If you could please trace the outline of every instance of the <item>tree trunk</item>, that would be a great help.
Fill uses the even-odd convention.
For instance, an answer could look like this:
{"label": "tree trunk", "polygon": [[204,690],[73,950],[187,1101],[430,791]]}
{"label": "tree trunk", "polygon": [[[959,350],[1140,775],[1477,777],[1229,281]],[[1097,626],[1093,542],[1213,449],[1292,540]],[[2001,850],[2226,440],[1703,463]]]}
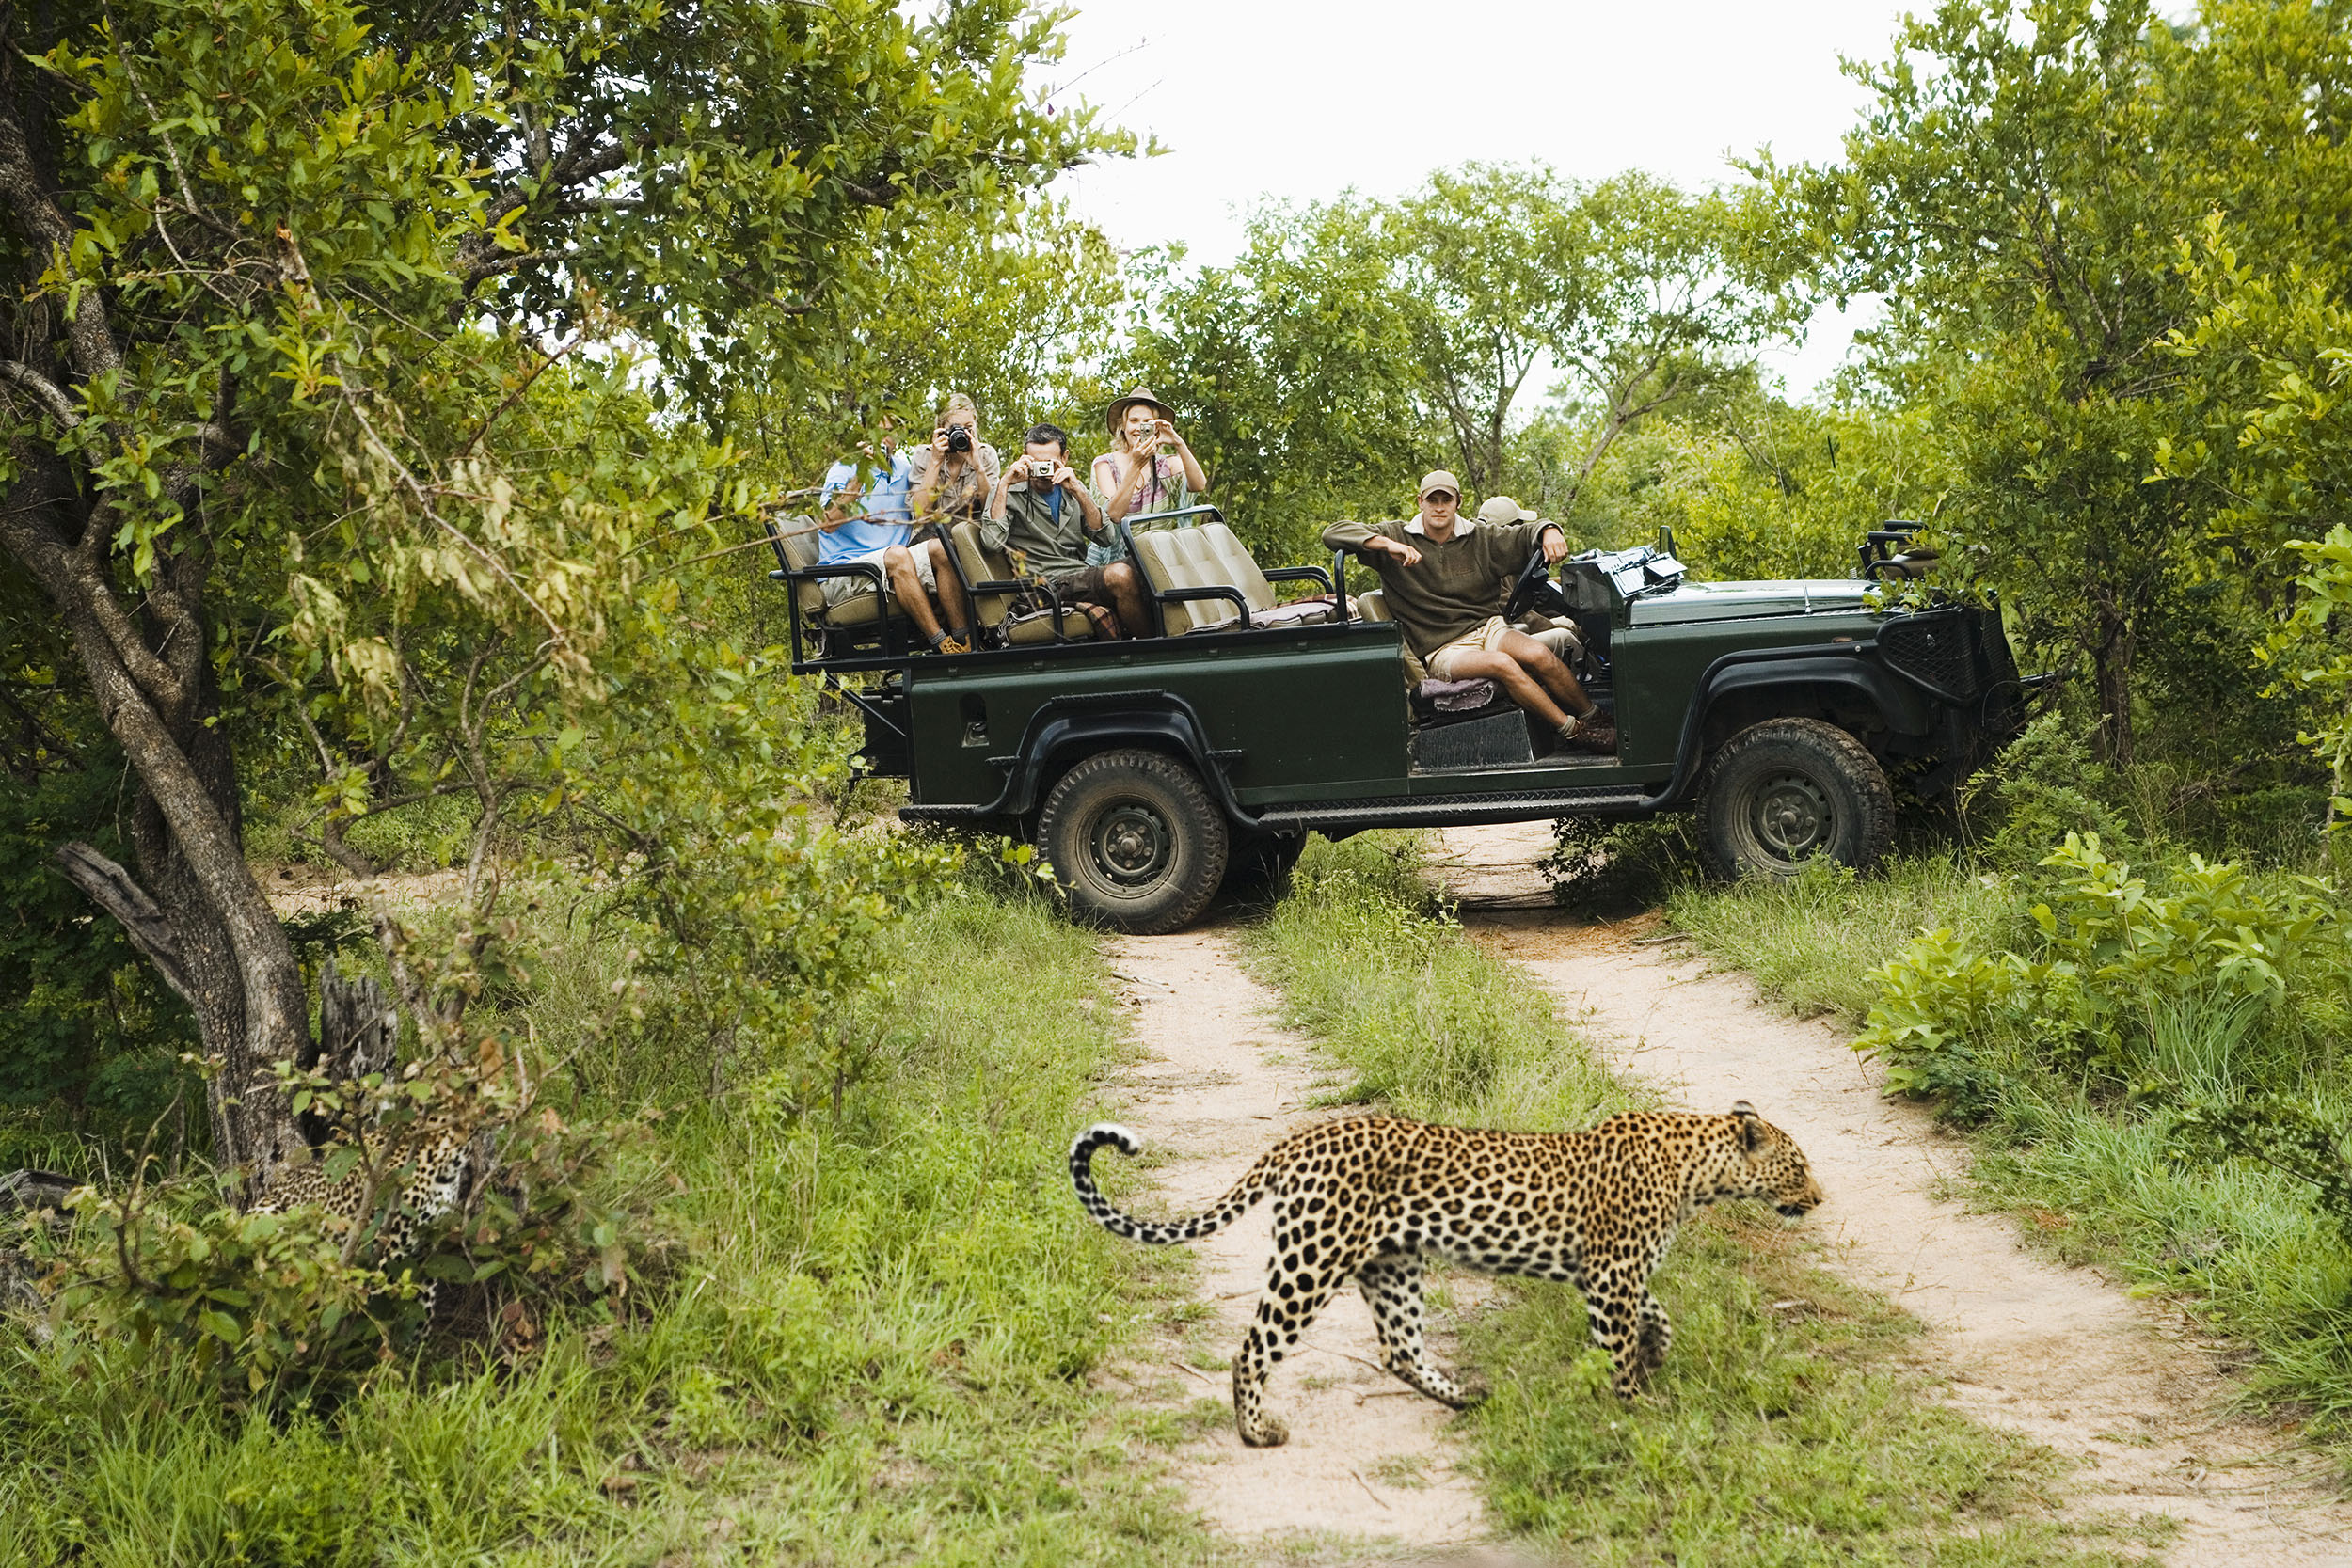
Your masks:
{"label": "tree trunk", "polygon": [[53,605],[74,647],[94,702],[138,779],[132,825],[139,879],[84,847],[68,847],[59,866],[113,915],[195,1012],[207,1054],[218,1065],[210,1101],[217,1157],[264,1185],[280,1164],[303,1147],[288,1105],[264,1078],[271,1062],[310,1060],[307,1001],[294,951],[244,859],[235,761],[217,720],[205,591],[211,554],[200,505],[212,467],[238,450],[234,384],[223,376],[197,455],[167,470],[162,498],[180,511],[147,580],[127,590],[115,578],[121,497],[103,481],[96,466],[113,455],[110,435],[87,447],[58,441],[86,420],[85,388],[111,385],[111,428],[135,429],[147,395],[117,335],[106,290],[78,290],[63,303],[39,280],[81,238],[41,150],[54,145],[58,103],[43,72],[25,68],[21,16],[0,5],[0,214],[14,230],[22,269],[12,339],[0,348],[0,391],[11,404],[10,480],[0,499],[0,546]]}
{"label": "tree trunk", "polygon": [[2132,666],[2136,641],[2130,620],[2107,598],[2098,608],[2097,637],[2092,649],[2096,698],[2101,715],[2097,747],[2101,759],[2115,768],[2128,768],[2133,761],[2135,741],[2131,705]]}

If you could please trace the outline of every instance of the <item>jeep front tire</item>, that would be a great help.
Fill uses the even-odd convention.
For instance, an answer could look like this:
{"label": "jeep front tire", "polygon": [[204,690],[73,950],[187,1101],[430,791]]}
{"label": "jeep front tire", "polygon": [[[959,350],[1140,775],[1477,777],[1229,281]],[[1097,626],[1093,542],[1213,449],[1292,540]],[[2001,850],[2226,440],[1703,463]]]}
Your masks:
{"label": "jeep front tire", "polygon": [[1806,860],[1822,854],[1854,869],[1867,869],[1883,856],[1891,838],[1894,810],[1887,779],[1875,758],[1849,733],[1819,720],[1786,718],[1763,721],[1739,733],[1721,748],[1708,768],[1703,807],[1705,847],[1715,870],[1727,877],[1758,876],[1778,879],[1793,876]]}
{"label": "jeep front tire", "polygon": [[1037,844],[1077,911],[1128,934],[1150,935],[1177,930],[1198,916],[1218,887],[1227,864],[1229,839],[1225,819],[1195,771],[1174,758],[1144,750],[1119,750],[1093,755],[1077,764],[1056,784],[1046,799],[1038,826]]}

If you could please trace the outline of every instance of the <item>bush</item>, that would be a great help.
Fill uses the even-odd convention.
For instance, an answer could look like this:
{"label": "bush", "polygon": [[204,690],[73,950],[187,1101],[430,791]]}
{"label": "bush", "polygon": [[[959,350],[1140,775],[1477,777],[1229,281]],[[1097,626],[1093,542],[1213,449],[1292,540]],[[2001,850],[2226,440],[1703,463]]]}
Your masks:
{"label": "bush", "polygon": [[2091,834],[2116,853],[2131,853],[2135,843],[2121,812],[2122,786],[2112,771],[2097,761],[2067,713],[2054,707],[2033,720],[1976,787],[1973,795],[1989,800],[1996,826],[1981,847],[1984,858],[2002,871],[2032,875],[2051,847],[2069,832]]}
{"label": "bush", "polygon": [[[136,955],[114,921],[95,914],[87,898],[54,869],[50,858],[60,842],[78,837],[118,861],[130,858],[115,821],[121,772],[119,758],[100,756],[88,767],[47,773],[0,791],[0,1110],[47,1111],[53,1129],[98,1137],[118,1148],[131,1144],[195,1084],[179,1058],[197,1043],[192,1015]],[[53,1140],[51,1162],[81,1169],[81,1151],[67,1140]]]}
{"label": "bush", "polygon": [[2179,1048],[2191,1036],[2211,1041],[2217,1022],[2240,1037],[2298,982],[2325,991],[2324,976],[2342,976],[2346,955],[2344,933],[2328,888],[2311,878],[2288,877],[2262,886],[2242,867],[2195,857],[2166,872],[2170,891],[2157,892],[2091,836],[2072,832],[2041,864],[2056,878],[2049,899],[2031,911],[2038,940],[2030,952],[1973,950],[1947,928],[1927,931],[1870,977],[1880,991],[1855,1049],[1888,1059],[1889,1089],[1942,1099],[1963,1118],[1979,1117],[1997,1099],[2000,1058],[2068,1071],[2093,1084],[2159,1094],[2188,1080],[2209,1089],[2220,1070],[2209,1052]]}
{"label": "bush", "polygon": [[1702,875],[1695,818],[1685,814],[1620,822],[1588,818],[1561,818],[1553,824],[1554,848],[1539,864],[1556,901],[1566,911],[1586,917],[1620,916],[1654,906]]}

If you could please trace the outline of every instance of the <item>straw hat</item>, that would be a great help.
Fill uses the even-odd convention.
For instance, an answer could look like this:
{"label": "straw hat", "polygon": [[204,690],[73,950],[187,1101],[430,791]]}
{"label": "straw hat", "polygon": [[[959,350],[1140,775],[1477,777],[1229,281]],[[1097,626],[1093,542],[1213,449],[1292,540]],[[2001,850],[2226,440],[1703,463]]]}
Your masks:
{"label": "straw hat", "polygon": [[1115,436],[1121,433],[1125,413],[1136,404],[1149,405],[1158,419],[1170,419],[1170,411],[1146,388],[1138,385],[1123,396],[1109,404],[1105,416],[1107,431]]}

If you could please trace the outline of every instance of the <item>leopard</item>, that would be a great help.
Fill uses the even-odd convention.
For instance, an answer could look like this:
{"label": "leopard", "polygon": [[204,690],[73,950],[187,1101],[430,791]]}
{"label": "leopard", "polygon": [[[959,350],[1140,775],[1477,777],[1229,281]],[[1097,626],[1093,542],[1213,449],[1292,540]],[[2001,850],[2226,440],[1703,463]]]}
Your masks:
{"label": "leopard", "polygon": [[[378,1182],[389,1178],[403,1182],[397,1199],[387,1208],[382,1189],[371,1193],[367,1162],[357,1162],[341,1178],[330,1178],[325,1149],[307,1163],[278,1171],[251,1210],[258,1213],[277,1213],[313,1204],[330,1215],[360,1225],[382,1216],[373,1243],[374,1256],[387,1266],[409,1256],[427,1228],[453,1212],[462,1199],[472,1163],[472,1135],[451,1117],[426,1117],[399,1130],[386,1148],[373,1152]],[[437,1283],[429,1279],[421,1285],[418,1298],[427,1320],[433,1316],[437,1299]]]}
{"label": "leopard", "polygon": [[1224,1229],[1263,1198],[1273,1199],[1273,1249],[1264,1288],[1232,1369],[1234,1418],[1242,1443],[1259,1449],[1285,1443],[1288,1425],[1267,1408],[1266,1383],[1338,1291],[1353,1279],[1372,1309],[1385,1368],[1413,1389],[1458,1410],[1478,1402],[1484,1390],[1439,1369],[1424,1345],[1423,1267],[1439,1260],[1491,1274],[1569,1282],[1584,1296],[1592,1342],[1609,1356],[1613,1392],[1632,1402],[1666,1359],[1673,1322],[1647,1284],[1679,1227],[1700,1208],[1724,1200],[1759,1199],[1793,1225],[1825,1199],[1802,1148],[1743,1100],[1723,1114],[1665,1111],[1620,1112],[1580,1132],[1528,1133],[1438,1125],[1372,1114],[1329,1120],[1279,1140],[1211,1208],[1192,1218],[1152,1222],[1125,1213],[1103,1196],[1092,1176],[1093,1154],[1106,1145],[1132,1158],[1143,1141],[1124,1125],[1099,1122],[1077,1136],[1069,1152],[1069,1172],[1085,1212],[1112,1233],[1151,1246],[1196,1242]]}

